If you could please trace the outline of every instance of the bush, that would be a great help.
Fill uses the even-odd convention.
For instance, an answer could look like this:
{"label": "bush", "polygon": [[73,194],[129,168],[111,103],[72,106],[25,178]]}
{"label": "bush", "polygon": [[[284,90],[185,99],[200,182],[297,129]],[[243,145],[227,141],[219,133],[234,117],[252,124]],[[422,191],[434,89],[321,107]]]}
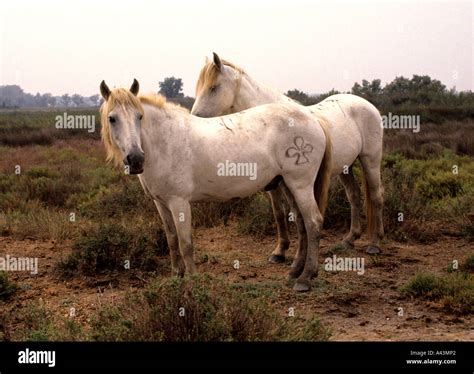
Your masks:
{"label": "bush", "polygon": [[422,197],[427,200],[441,199],[447,197],[455,197],[463,193],[463,187],[462,180],[459,176],[455,175],[451,172],[446,172],[442,173],[438,173],[434,175],[428,175],[424,178],[416,183],[416,187]]}
{"label": "bush", "polygon": [[123,216],[131,212],[148,216],[149,218],[159,216],[152,199],[146,196],[138,180],[129,176],[122,176],[117,184],[114,184],[107,187],[101,186],[97,189],[92,190],[88,196],[84,196],[81,202],[77,203],[80,212],[88,217],[99,217],[110,218],[119,216]]}
{"label": "bush", "polygon": [[34,302],[30,302],[19,312],[20,316],[20,319],[25,325],[24,331],[18,338],[23,341],[83,341],[86,337],[80,324],[74,320],[67,317],[63,317],[58,320],[54,320],[54,314],[48,310],[41,304]]}
{"label": "bush", "polygon": [[256,296],[221,280],[207,275],[196,275],[191,277],[166,279],[153,284],[140,294],[128,296],[119,304],[102,309],[93,323],[93,339],[105,341],[258,341],[292,340],[328,340],[329,332],[313,320],[303,326],[297,335],[292,335],[295,330],[293,317],[289,321],[271,309],[268,297],[262,294]]}
{"label": "bush", "polygon": [[307,321],[303,321],[303,327],[293,334],[288,335],[286,340],[291,341],[326,341],[330,338],[331,334],[329,329],[323,326],[323,325],[318,317],[312,317]]}
{"label": "bush", "polygon": [[469,220],[467,221],[463,221],[461,224],[461,235],[466,238],[469,242],[473,242],[474,240],[474,221]]}
{"label": "bush", "polygon": [[69,213],[59,211],[55,209],[47,209],[37,204],[32,203],[27,206],[33,209],[25,213],[19,213],[14,215],[10,215],[11,228],[8,229],[14,235],[22,239],[29,238],[61,241],[72,238],[74,230],[75,230],[74,223],[69,221]]}
{"label": "bush", "polygon": [[464,273],[452,273],[447,276],[442,277],[427,273],[420,273],[411,279],[403,286],[399,289],[402,295],[440,302],[446,311],[459,314],[469,314],[474,312],[474,278],[468,274]]}
{"label": "bush", "polygon": [[242,213],[238,218],[238,232],[242,234],[252,235],[258,238],[262,238],[266,235],[274,235],[275,233],[274,218],[270,202],[265,193],[261,192],[252,197],[244,209]]}
{"label": "bush", "polygon": [[[327,208],[325,212],[324,223],[324,228],[332,229],[339,228],[349,229],[350,224],[351,214],[350,205],[347,199],[343,185],[339,180],[333,180],[329,192],[329,198]],[[356,177],[356,181],[360,184],[363,179]],[[363,194],[363,190],[361,188],[361,194]]]}
{"label": "bush", "polygon": [[10,330],[11,328],[9,319],[5,312],[2,305],[2,309],[0,309],[0,343],[4,341],[10,341],[11,337],[11,333]]}
{"label": "bush", "polygon": [[461,270],[466,272],[473,273],[474,273],[474,254],[472,254],[468,256],[461,265]]}
{"label": "bush", "polygon": [[108,272],[125,270],[126,260],[132,270],[138,269],[150,271],[157,268],[156,256],[165,254],[167,246],[165,234],[158,225],[151,223],[147,225],[139,221],[135,225],[115,223],[101,224],[83,232],[81,236],[73,243],[73,251],[67,258],[60,261],[57,268],[63,276],[71,276],[77,272],[87,275],[95,275]]}
{"label": "bush", "polygon": [[4,271],[0,271],[0,300],[6,300],[10,298],[15,293],[17,289],[17,285],[13,282],[9,280],[7,273]]}
{"label": "bush", "polygon": [[[472,193],[474,186],[469,175],[473,172],[474,164],[465,157],[455,156],[451,151],[445,151],[440,159],[420,160],[413,160],[405,159],[401,154],[389,154],[384,157],[382,169],[385,192],[384,197],[384,224],[387,235],[397,240],[413,239],[422,242],[429,242],[439,237],[439,224],[442,223],[447,228],[452,228],[469,238],[469,227],[466,223],[467,217],[470,213],[469,209],[472,205]],[[452,174],[452,166],[456,164],[459,168],[459,174]],[[403,222],[398,222],[398,213],[403,213]]]}
{"label": "bush", "polygon": [[433,274],[426,273],[422,273],[417,275],[409,281],[406,285],[401,288],[401,292],[403,295],[416,297],[437,298],[440,296],[440,288],[439,279]]}

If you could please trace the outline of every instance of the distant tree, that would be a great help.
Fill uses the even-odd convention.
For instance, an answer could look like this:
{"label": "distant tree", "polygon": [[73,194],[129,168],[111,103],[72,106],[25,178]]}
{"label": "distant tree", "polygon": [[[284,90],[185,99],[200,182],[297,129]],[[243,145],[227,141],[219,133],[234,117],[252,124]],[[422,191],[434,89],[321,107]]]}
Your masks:
{"label": "distant tree", "polygon": [[309,98],[309,95],[304,92],[297,89],[295,89],[287,91],[286,96],[290,97],[290,98],[299,102],[303,104],[307,102]]}
{"label": "distant tree", "polygon": [[360,96],[373,103],[377,105],[381,101],[380,97],[383,93],[383,89],[381,85],[381,79],[375,79],[370,82],[364,79],[363,78],[361,86],[357,81],[353,86],[351,92],[352,94]]}
{"label": "distant tree", "polygon": [[71,96],[70,98],[69,94],[65,94],[61,96],[61,98],[65,106],[68,107],[71,101]]}
{"label": "distant tree", "polygon": [[384,87],[384,94],[391,103],[395,105],[400,105],[405,103],[418,104],[428,104],[434,100],[438,100],[440,96],[443,96],[447,93],[446,86],[439,81],[426,76],[412,75],[414,76],[410,79],[403,77],[397,77],[391,82]]}
{"label": "distant tree", "polygon": [[159,93],[163,95],[167,98],[174,98],[183,97],[182,88],[183,90],[183,83],[181,78],[170,77],[166,77],[163,81],[159,82],[159,88],[160,88],[158,92]]}
{"label": "distant tree", "polygon": [[95,95],[93,95],[89,97],[89,99],[94,106],[99,106],[100,98],[101,97],[97,94]]}
{"label": "distant tree", "polygon": [[46,93],[42,95],[42,101],[46,107],[52,107],[54,106],[56,101],[54,97],[53,97],[51,93]]}
{"label": "distant tree", "polygon": [[82,105],[83,103],[83,97],[81,95],[77,94],[73,94],[71,98],[72,101],[77,107]]}
{"label": "distant tree", "polygon": [[181,97],[170,99],[170,101],[180,105],[181,106],[188,109],[190,112],[192,108],[195,100],[193,97],[186,96],[182,96],[184,97]]}
{"label": "distant tree", "polygon": [[22,96],[25,94],[23,90],[20,86],[16,85],[6,85],[4,86],[0,86],[0,96],[3,96],[13,98],[17,98]]}
{"label": "distant tree", "polygon": [[46,103],[43,97],[40,93],[37,93],[34,97],[34,106],[37,107],[45,107],[46,105]]}

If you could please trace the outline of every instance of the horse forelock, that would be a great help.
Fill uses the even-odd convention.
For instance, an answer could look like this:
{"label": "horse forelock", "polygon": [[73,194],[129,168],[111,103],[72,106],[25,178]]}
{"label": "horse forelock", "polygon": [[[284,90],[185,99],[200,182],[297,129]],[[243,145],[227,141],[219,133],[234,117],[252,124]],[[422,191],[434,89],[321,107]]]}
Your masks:
{"label": "horse forelock", "polygon": [[[219,74],[219,70],[216,64],[212,61],[208,61],[201,70],[199,76],[196,86],[196,95],[198,95],[202,90],[207,89],[213,86],[216,82]],[[222,65],[226,66],[238,71],[240,74],[244,74],[244,70],[238,66],[226,60],[221,59]]]}

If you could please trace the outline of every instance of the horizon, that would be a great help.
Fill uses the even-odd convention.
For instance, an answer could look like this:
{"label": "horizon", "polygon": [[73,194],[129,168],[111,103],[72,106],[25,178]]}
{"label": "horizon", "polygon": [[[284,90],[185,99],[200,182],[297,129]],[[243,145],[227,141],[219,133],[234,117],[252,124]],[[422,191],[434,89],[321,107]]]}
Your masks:
{"label": "horizon", "polygon": [[[0,62],[0,85],[19,85],[26,93],[50,93],[55,96],[78,94],[88,97],[99,93],[99,83],[103,78],[112,87],[129,86],[134,78],[138,78],[143,92],[158,91],[158,82],[170,76],[183,79],[183,95],[194,97],[194,87],[206,55],[211,56],[214,50],[221,57],[239,65],[252,77],[283,92],[294,88],[314,96],[334,89],[342,92],[349,91],[356,81],[380,79],[383,86],[399,76],[427,75],[442,82],[448,89],[456,87],[457,91],[473,91],[473,2],[409,2],[355,3],[339,2],[328,4],[303,0],[253,3],[249,0],[223,6],[215,0],[204,0],[197,3],[176,2],[171,4],[162,2],[152,3],[141,0],[134,3],[121,2],[96,4],[89,0],[79,6],[47,1],[39,4],[30,0],[7,3],[1,15]],[[221,23],[232,16],[231,21]]]}

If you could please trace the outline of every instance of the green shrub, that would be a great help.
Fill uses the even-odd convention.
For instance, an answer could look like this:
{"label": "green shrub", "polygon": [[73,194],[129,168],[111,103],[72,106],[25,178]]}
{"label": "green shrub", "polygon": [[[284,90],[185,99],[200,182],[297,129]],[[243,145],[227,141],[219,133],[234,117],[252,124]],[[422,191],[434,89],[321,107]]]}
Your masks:
{"label": "green shrub", "polygon": [[[330,334],[314,319],[307,322],[291,318],[284,318],[272,308],[269,297],[259,292],[258,297],[242,288],[233,286],[222,280],[208,275],[197,275],[190,277],[165,279],[152,284],[140,294],[127,295],[121,303],[102,308],[92,324],[92,339],[104,341],[264,341],[287,340],[327,340]],[[300,324],[298,329],[295,323]]]}
{"label": "green shrub", "polygon": [[442,277],[427,273],[418,273],[403,286],[399,289],[402,295],[440,302],[446,311],[459,314],[468,314],[474,312],[474,277],[465,273],[452,273],[447,276]]}
{"label": "green shrub", "polygon": [[330,339],[331,333],[329,329],[325,327],[318,317],[312,317],[308,320],[303,322],[302,328],[298,329],[296,333],[292,333],[288,335],[286,340],[291,341],[326,341]]}
{"label": "green shrub", "polygon": [[217,226],[221,224],[227,225],[228,221],[232,215],[237,213],[242,202],[238,198],[238,200],[221,203],[215,202],[195,203],[192,207],[192,211],[193,227],[204,227],[208,228]]}
{"label": "green shrub", "polygon": [[440,288],[441,290],[439,280],[434,274],[424,273],[420,273],[410,280],[406,285],[401,288],[401,293],[404,295],[416,297],[423,297],[431,299],[437,298],[441,295]]}
{"label": "green shrub", "polygon": [[95,226],[88,230],[83,231],[81,236],[73,243],[73,252],[58,263],[58,269],[63,276],[71,276],[78,272],[87,275],[95,275],[108,272],[125,270],[127,264],[132,271],[137,269],[151,271],[157,268],[156,256],[165,254],[167,246],[165,234],[158,225],[151,223],[147,224],[139,221],[134,225],[129,223],[106,223]]}
{"label": "green shrub", "polygon": [[444,172],[442,173],[438,173],[434,175],[428,175],[424,178],[416,183],[416,187],[418,191],[424,199],[428,200],[441,199],[447,197],[455,197],[463,193],[463,187],[462,180],[459,176],[454,174],[451,172]]}
{"label": "green shrub", "polygon": [[460,224],[460,232],[462,236],[466,238],[469,242],[473,242],[474,240],[474,221],[468,220],[469,221],[465,221]]}
{"label": "green shrub", "polygon": [[6,272],[4,271],[0,271],[0,300],[6,300],[10,298],[17,290],[17,286],[14,282],[10,281]]}
{"label": "green shrub", "polygon": [[474,254],[472,254],[468,256],[461,265],[461,270],[466,272],[473,273],[474,271]]}
{"label": "green shrub", "polygon": [[251,235],[258,238],[261,238],[266,235],[274,235],[275,233],[274,218],[270,202],[265,193],[261,192],[252,197],[237,220],[239,233],[244,234]]}
{"label": "green shrub", "polygon": [[92,190],[87,196],[82,196],[82,200],[78,204],[78,208],[81,213],[88,217],[94,218],[99,217],[110,218],[125,215],[132,212],[150,217],[157,217],[158,213],[152,199],[146,196],[138,180],[129,176],[122,176],[118,183],[106,187],[102,186]]}
{"label": "green shrub", "polygon": [[[331,185],[329,192],[329,198],[327,208],[325,212],[324,223],[324,227],[329,229],[342,228],[347,229],[350,225],[351,212],[349,203],[347,199],[343,185],[338,180],[334,180]],[[359,184],[362,183],[362,179],[358,177],[355,177]]]}
{"label": "green shrub", "polygon": [[44,305],[36,302],[30,302],[17,313],[24,324],[24,331],[18,338],[24,341],[81,341],[86,339],[86,335],[79,323],[68,317],[61,317],[55,320],[54,314],[50,311],[46,309]]}

